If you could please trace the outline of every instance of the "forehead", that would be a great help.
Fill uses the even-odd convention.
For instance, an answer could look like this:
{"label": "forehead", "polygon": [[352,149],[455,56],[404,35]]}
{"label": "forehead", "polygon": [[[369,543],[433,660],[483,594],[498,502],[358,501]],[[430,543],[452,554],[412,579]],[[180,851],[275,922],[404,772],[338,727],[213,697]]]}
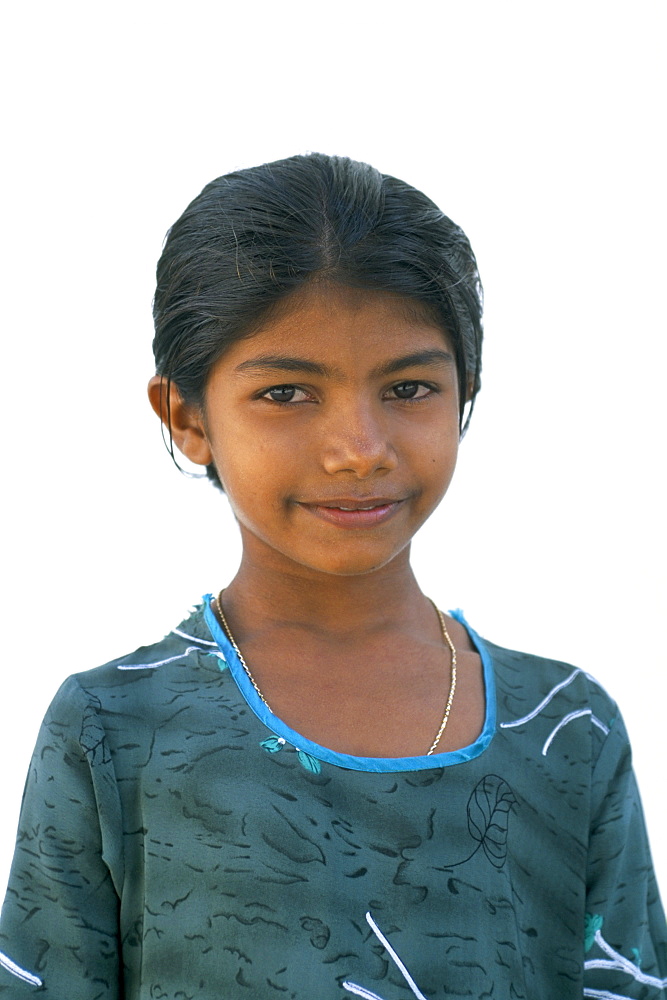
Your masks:
{"label": "forehead", "polygon": [[297,313],[315,310],[321,313],[335,313],[343,311],[353,314],[370,311],[382,312],[402,318],[405,322],[417,325],[432,325],[440,328],[442,325],[438,318],[436,307],[416,299],[383,290],[343,285],[337,282],[319,281],[312,281],[278,302],[269,315],[272,321],[291,316]]}
{"label": "forehead", "polygon": [[384,291],[343,286],[335,284],[313,283],[283,299],[263,319],[249,336],[233,346],[228,354],[251,354],[266,347],[270,343],[285,349],[299,348],[329,354],[351,351],[358,355],[403,350],[422,341],[436,342],[451,349],[451,341],[434,307],[420,301]]}

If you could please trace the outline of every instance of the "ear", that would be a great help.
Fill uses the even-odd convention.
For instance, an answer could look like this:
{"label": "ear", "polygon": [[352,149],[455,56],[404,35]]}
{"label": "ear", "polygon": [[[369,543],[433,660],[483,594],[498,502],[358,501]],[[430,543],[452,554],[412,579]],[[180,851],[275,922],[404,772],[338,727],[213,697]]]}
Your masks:
{"label": "ear", "polygon": [[176,446],[183,455],[195,464],[208,465],[214,462],[200,409],[185,403],[173,382],[169,383],[165,377],[156,375],[150,379],[148,386],[148,396],[153,409],[162,421]]}

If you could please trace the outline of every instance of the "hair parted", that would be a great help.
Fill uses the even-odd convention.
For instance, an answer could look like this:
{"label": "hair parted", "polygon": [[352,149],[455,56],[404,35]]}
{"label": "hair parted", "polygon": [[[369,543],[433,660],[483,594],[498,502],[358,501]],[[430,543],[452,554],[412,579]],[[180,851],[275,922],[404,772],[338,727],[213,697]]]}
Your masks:
{"label": "hair parted", "polygon": [[[428,197],[406,183],[349,158],[312,153],[226,174],[209,183],[169,230],[157,268],[157,284],[153,308],[155,331],[153,346],[157,373],[175,384],[186,403],[202,406],[209,373],[230,344],[255,332],[276,304],[311,280],[318,280],[393,293],[425,303],[450,337],[455,351],[459,385],[461,433],[466,430],[480,383],[482,334],[482,290],[475,257],[465,234]],[[207,466],[207,473],[216,485],[221,486],[214,466]],[[466,400],[471,403],[464,421]]]}

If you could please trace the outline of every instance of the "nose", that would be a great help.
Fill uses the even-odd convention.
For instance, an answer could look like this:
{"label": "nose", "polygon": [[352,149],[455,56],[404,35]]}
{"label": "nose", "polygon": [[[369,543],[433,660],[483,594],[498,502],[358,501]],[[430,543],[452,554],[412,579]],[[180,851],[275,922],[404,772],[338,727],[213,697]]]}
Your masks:
{"label": "nose", "polygon": [[379,472],[390,471],[398,466],[398,456],[391,439],[388,423],[381,412],[370,404],[358,404],[336,407],[325,424],[322,447],[324,468],[330,475],[342,472],[353,473],[358,479],[366,479]]}

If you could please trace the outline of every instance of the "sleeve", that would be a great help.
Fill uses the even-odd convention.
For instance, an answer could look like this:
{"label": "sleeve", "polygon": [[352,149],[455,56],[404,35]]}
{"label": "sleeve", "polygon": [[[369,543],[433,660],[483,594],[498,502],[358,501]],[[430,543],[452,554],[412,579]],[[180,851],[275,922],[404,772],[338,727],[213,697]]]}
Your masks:
{"label": "sleeve", "polygon": [[609,998],[625,1000],[667,1000],[667,928],[654,874],[641,803],[632,767],[630,746],[622,718],[616,717],[594,769],[587,877],[587,901],[584,974],[584,997]]}
{"label": "sleeve", "polygon": [[82,690],[75,677],[68,679],[58,692],[42,725],[25,786],[14,858],[0,921],[0,997],[16,1000],[37,996],[65,1000],[118,1000],[122,996],[119,962],[119,899],[122,882],[122,826],[119,797],[113,767],[100,718],[100,700]]}

